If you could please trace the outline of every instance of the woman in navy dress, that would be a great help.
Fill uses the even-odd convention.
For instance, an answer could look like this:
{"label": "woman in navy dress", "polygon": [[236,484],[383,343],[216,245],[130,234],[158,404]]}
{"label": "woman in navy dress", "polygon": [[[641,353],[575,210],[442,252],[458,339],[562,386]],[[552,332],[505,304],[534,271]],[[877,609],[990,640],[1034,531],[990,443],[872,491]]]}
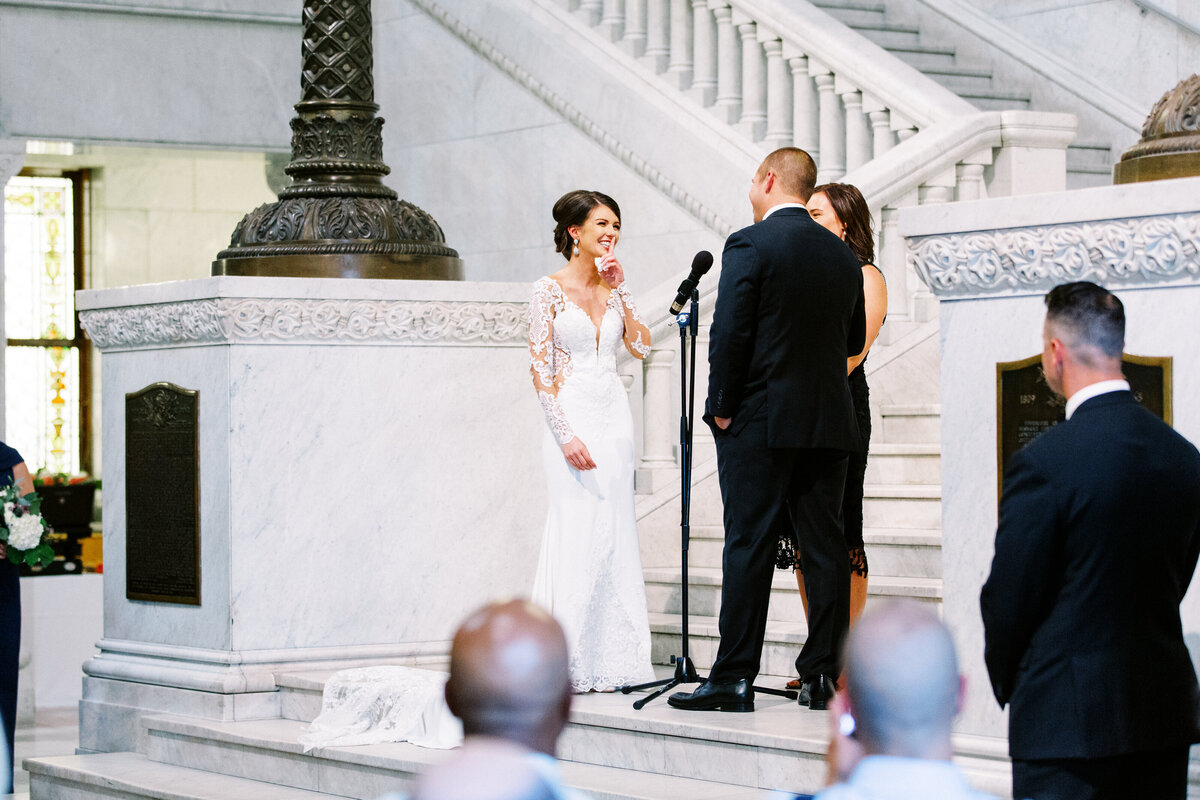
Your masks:
{"label": "woman in navy dress", "polygon": [[[7,559],[7,547],[0,541],[0,722],[3,728],[7,753],[7,769],[0,773],[0,794],[12,793],[14,744],[15,734],[20,641],[21,611],[18,567]],[[23,495],[33,491],[32,480],[23,459],[16,450],[0,442],[0,486],[7,486],[15,481]]]}

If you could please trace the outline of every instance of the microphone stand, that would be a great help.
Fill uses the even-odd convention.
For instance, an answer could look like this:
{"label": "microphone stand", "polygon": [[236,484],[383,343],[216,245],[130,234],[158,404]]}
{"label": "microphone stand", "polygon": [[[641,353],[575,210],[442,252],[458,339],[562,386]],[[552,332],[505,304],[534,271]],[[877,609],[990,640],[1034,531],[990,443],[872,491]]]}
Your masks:
{"label": "microphone stand", "polygon": [[695,377],[695,343],[698,331],[699,309],[699,288],[692,289],[690,310],[681,311],[675,319],[680,331],[681,377],[681,410],[680,427],[681,467],[681,553],[682,575],[681,579],[682,653],[670,656],[670,662],[676,666],[673,677],[636,685],[620,686],[620,691],[625,694],[649,688],[662,687],[651,694],[634,702],[633,709],[640,710],[647,704],[680,684],[702,682],[689,655],[688,557],[690,538],[690,518]]}
{"label": "microphone stand", "polygon": [[[638,710],[680,684],[691,683],[704,683],[708,680],[700,678],[689,655],[689,633],[688,568],[690,537],[690,514],[693,456],[695,373],[695,344],[698,332],[699,310],[699,288],[692,288],[690,311],[681,311],[676,318],[680,334],[681,374],[681,408],[680,429],[681,465],[681,620],[682,626],[681,653],[670,657],[670,662],[676,666],[672,677],[636,685],[625,685],[619,689],[624,694],[660,686],[656,691],[634,702],[633,709]],[[754,686],[756,692],[795,699],[798,692]]]}

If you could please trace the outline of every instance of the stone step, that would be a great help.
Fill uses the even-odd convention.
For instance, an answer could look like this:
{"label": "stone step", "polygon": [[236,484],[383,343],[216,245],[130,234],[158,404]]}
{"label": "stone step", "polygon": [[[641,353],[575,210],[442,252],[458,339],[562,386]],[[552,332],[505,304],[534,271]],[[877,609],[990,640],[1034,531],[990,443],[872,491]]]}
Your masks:
{"label": "stone step", "polygon": [[875,22],[867,24],[854,24],[850,26],[857,32],[885,49],[900,48],[912,49],[922,47],[919,28],[901,24],[882,22]]}
{"label": "stone step", "polygon": [[36,800],[93,800],[97,798],[115,798],[121,800],[229,800],[233,798],[252,798],[256,800],[335,800],[339,797],[357,797],[302,789],[153,761],[142,754],[123,752],[30,759],[24,762],[30,777],[30,796]]}
{"label": "stone step", "polygon": [[[805,620],[794,622],[768,621],[762,657],[760,663],[760,673],[766,675],[790,675],[794,673],[794,661],[807,638],[807,626]],[[688,653],[697,669],[703,675],[710,669],[715,659],[720,640],[717,616],[690,615],[688,629],[689,644]],[[682,617],[677,614],[650,613],[652,645],[652,659],[656,665],[670,666],[672,657],[682,655]],[[783,680],[772,686],[783,689]]]}
{"label": "stone step", "polygon": [[948,67],[956,65],[956,49],[951,47],[924,44],[907,47],[894,46],[885,48],[898,58],[919,70],[929,68]]}
{"label": "stone step", "polygon": [[867,484],[864,489],[863,515],[865,528],[912,528],[928,530],[941,528],[941,485],[907,484]]}
{"label": "stone step", "polygon": [[993,89],[992,72],[990,68],[955,66],[936,66],[922,70],[925,74],[946,88],[956,93],[970,92],[979,93],[985,93]]}
{"label": "stone step", "polygon": [[1091,143],[1076,143],[1068,146],[1067,153],[1067,167],[1070,172],[1089,173],[1103,175],[1111,181],[1114,160],[1111,147],[1105,144]]}
{"label": "stone step", "polygon": [[[558,744],[565,782],[601,798],[707,798],[711,800],[760,798],[767,788],[812,794],[822,786],[825,774],[824,755],[828,732],[827,713],[798,708],[792,700],[766,695],[756,697],[756,713],[681,712],[668,706],[664,696],[635,711],[631,703],[648,692],[627,695],[616,693],[575,696],[570,721]],[[321,748],[304,757],[322,762],[331,788],[352,773],[409,773],[445,754],[400,743],[348,748]],[[245,723],[207,723],[164,731],[172,735],[209,736],[216,740],[218,755],[227,741],[254,758],[267,758],[276,750],[277,769],[285,770],[300,734],[306,730],[307,721],[277,720],[254,731]],[[979,737],[956,737],[957,760],[978,789],[1003,795],[1009,777],[1004,740]],[[786,682],[802,637],[772,625],[786,672],[759,676],[759,686],[780,687]],[[715,632],[715,620],[689,620],[689,644],[703,627]],[[663,636],[669,636],[670,619],[651,617]],[[655,673],[664,679],[674,673],[670,667],[659,667]],[[684,685],[670,691],[691,691],[696,685]]]}
{"label": "stone step", "polygon": [[[863,532],[871,576],[936,578],[941,576],[941,532],[937,530],[869,528]],[[719,526],[692,526],[689,541],[689,568],[717,568],[721,565],[724,540],[724,529]]]}
{"label": "stone step", "polygon": [[940,443],[940,404],[890,404],[880,408],[881,420],[878,442],[925,443]]}
{"label": "stone step", "polygon": [[[823,774],[823,713],[811,713],[812,734],[790,737],[781,743],[763,735],[758,742],[741,743],[735,731],[678,719],[683,713],[665,706],[636,713],[630,706],[636,696],[613,694],[576,696],[571,722],[558,742],[563,782],[591,797],[613,800],[652,800],[686,797],[714,800],[748,800],[761,797],[765,787],[811,792],[820,787]],[[405,790],[422,770],[446,758],[449,753],[401,743],[320,748],[303,755],[298,740],[308,723],[290,720],[226,723],[159,717],[146,720],[152,758],[187,761],[196,766],[187,772],[207,770],[263,775],[285,786],[316,783],[325,794],[282,794],[278,797],[323,797],[338,796],[371,800],[388,791]],[[779,697],[759,706],[781,706],[789,719],[800,715],[792,703]],[[758,764],[764,753],[777,756],[776,768],[763,771]],[[231,793],[224,797],[259,798],[255,794]],[[669,715],[673,723],[651,719]],[[798,776],[797,763],[806,766]]]}
{"label": "stone step", "polygon": [[836,0],[819,0],[813,4],[848,26],[863,25],[875,25],[885,21],[886,9],[882,3],[868,2],[836,2]]}
{"label": "stone step", "polygon": [[1031,106],[1031,101],[1028,93],[1019,92],[1008,92],[996,90],[989,90],[982,92],[973,92],[959,93],[960,96],[981,110],[1028,110]]}
{"label": "stone step", "polygon": [[940,445],[931,443],[907,443],[873,442],[867,459],[866,482],[872,484],[939,484],[941,480],[940,457]]}
{"label": "stone step", "polygon": [[[871,577],[868,586],[868,608],[876,600],[898,597],[907,597],[921,601],[936,603],[941,601],[942,583],[940,578],[879,575]],[[682,607],[682,567],[651,567],[644,570],[648,609],[650,613],[680,614]],[[688,567],[688,602],[690,614],[715,617],[719,614],[721,597],[722,571],[719,567]],[[768,614],[768,620],[784,622],[800,622],[806,619],[793,572],[786,570],[777,570],[773,573]]]}
{"label": "stone step", "polygon": [[865,528],[864,541],[869,567],[869,584],[879,578],[889,577],[942,578],[941,531],[881,528]]}

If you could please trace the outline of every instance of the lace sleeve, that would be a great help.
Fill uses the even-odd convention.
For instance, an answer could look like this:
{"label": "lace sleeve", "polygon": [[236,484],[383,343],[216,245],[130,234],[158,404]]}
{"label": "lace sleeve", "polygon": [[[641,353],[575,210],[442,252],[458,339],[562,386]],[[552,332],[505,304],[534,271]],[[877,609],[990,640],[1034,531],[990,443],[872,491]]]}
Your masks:
{"label": "lace sleeve", "polygon": [[530,368],[535,389],[547,421],[560,445],[569,442],[575,435],[557,399],[565,363],[559,363],[567,354],[555,349],[553,331],[556,302],[552,288],[545,280],[536,282],[529,310],[529,334]]}
{"label": "lace sleeve", "polygon": [[616,289],[616,294],[620,303],[620,307],[624,320],[624,342],[629,352],[638,359],[645,359],[651,353],[651,335],[649,330],[638,313],[626,283],[622,282]]}

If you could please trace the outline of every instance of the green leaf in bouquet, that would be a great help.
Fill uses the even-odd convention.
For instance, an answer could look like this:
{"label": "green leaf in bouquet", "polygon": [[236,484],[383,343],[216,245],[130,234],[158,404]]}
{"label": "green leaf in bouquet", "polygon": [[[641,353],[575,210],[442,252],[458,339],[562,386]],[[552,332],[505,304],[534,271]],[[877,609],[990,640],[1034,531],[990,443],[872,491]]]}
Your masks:
{"label": "green leaf in bouquet", "polygon": [[25,563],[31,566],[46,566],[53,562],[55,554],[53,548],[48,544],[42,544],[26,552]]}
{"label": "green leaf in bouquet", "polygon": [[32,492],[24,496],[24,498],[29,504],[29,509],[32,514],[40,514],[41,498],[36,492]]}
{"label": "green leaf in bouquet", "polygon": [[8,548],[7,553],[7,558],[11,563],[19,565],[24,559],[24,555],[23,551],[16,550],[15,548]]}

